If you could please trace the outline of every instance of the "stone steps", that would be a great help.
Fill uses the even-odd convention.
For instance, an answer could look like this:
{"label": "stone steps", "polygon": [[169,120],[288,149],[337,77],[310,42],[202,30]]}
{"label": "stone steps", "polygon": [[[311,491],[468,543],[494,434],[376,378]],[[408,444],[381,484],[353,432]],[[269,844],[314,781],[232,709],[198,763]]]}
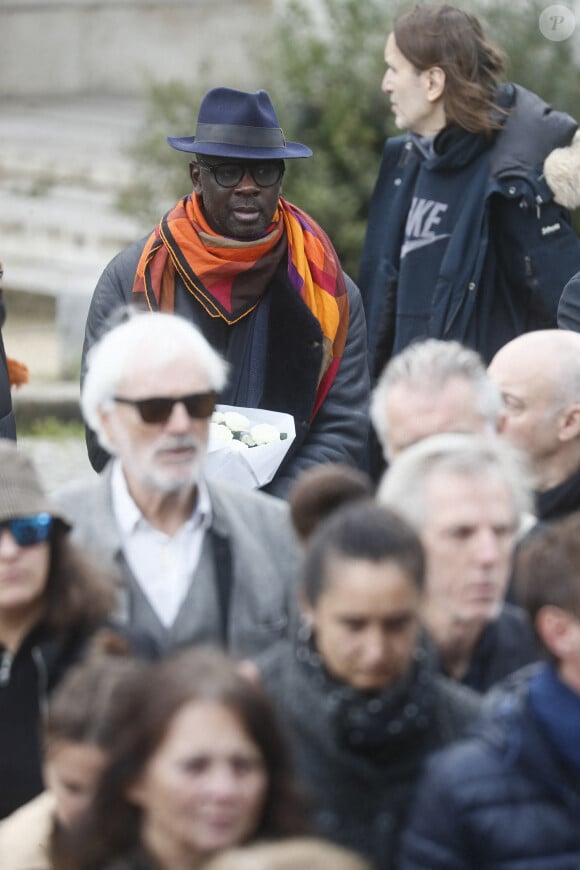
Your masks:
{"label": "stone steps", "polygon": [[59,184],[51,187],[41,195],[32,196],[12,188],[8,190],[0,184],[0,194],[3,205],[0,215],[0,230],[6,285],[34,292],[53,294],[76,292],[82,295],[90,294],[103,267],[113,255],[142,234],[143,230],[138,221],[117,213],[114,205],[115,191],[95,191],[76,186]]}
{"label": "stone steps", "polygon": [[[74,377],[78,371],[86,314],[94,286],[107,262],[122,248],[145,233],[149,227],[117,211],[115,205],[118,190],[135,169],[127,151],[142,125],[143,105],[135,100],[83,98],[4,103],[0,119],[0,258],[4,266],[4,287],[6,294],[26,294],[54,299],[54,319],[52,323],[43,318],[31,328],[56,332],[57,350],[51,354],[51,378]],[[9,344],[14,334],[19,345],[23,344],[22,322],[10,328],[10,310],[4,332]],[[35,352],[37,338],[28,342],[27,349],[34,358],[35,373],[42,375]]]}
{"label": "stone steps", "polygon": [[145,231],[138,221],[121,214],[115,208],[116,192],[133,168],[127,150],[141,123],[141,106],[126,101],[72,100],[13,105],[8,103],[0,119],[0,177],[2,258],[5,268],[5,287],[49,294],[69,293],[90,294],[103,267],[116,252]]}

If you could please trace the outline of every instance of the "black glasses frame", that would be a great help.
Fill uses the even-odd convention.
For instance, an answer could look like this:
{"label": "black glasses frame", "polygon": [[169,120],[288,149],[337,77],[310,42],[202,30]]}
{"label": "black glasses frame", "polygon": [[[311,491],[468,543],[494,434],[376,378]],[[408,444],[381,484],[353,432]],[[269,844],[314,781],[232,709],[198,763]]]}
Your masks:
{"label": "black glasses frame", "polygon": [[[280,182],[285,172],[285,165],[283,160],[277,161],[258,161],[254,163],[246,162],[230,161],[218,164],[210,164],[198,158],[197,162],[199,166],[212,174],[217,185],[226,189],[233,189],[240,183],[247,171],[249,172],[253,180],[258,187],[266,189],[274,186]],[[276,166],[278,173],[276,179],[266,184],[260,181],[255,174],[264,166],[272,167]],[[220,171],[223,167],[237,167],[239,170],[239,175],[234,182],[225,184],[218,178]]]}
{"label": "black glasses frame", "polygon": [[154,424],[165,423],[170,417],[176,404],[183,404],[188,414],[191,419],[206,419],[211,416],[218,398],[218,394],[214,390],[201,393],[196,393],[174,397],[154,397],[139,399],[132,399],[114,395],[113,400],[118,403],[129,405],[135,408],[139,414],[142,421],[148,424]]}

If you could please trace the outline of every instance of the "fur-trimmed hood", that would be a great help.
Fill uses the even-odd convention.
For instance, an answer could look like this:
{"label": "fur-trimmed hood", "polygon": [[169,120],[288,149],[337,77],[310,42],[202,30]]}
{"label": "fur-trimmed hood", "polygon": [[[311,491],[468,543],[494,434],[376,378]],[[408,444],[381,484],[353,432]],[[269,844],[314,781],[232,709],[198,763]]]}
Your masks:
{"label": "fur-trimmed hood", "polygon": [[548,156],[544,163],[544,173],[545,179],[554,194],[555,201],[568,209],[574,209],[580,206],[580,130],[578,130],[569,146],[554,149]]}

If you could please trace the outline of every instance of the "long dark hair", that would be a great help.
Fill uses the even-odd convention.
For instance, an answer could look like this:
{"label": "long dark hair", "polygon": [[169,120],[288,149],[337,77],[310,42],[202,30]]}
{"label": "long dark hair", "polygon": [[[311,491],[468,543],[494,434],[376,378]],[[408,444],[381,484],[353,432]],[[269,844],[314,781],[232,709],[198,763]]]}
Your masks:
{"label": "long dark hair", "polygon": [[127,799],[128,790],[136,782],[162,741],[175,715],[191,701],[211,701],[223,704],[236,714],[249,738],[257,745],[263,757],[268,783],[261,819],[252,838],[277,838],[305,833],[306,825],[304,806],[292,778],[286,746],[272,707],[264,691],[241,676],[233,662],[217,650],[197,649],[179,653],[144,669],[125,689],[116,720],[116,730],[109,748],[109,760],[102,777],[89,815],[72,835],[63,854],[56,856],[55,867],[79,870],[100,870],[114,860],[140,851],[141,810]]}
{"label": "long dark hair", "polygon": [[51,556],[45,592],[45,609],[43,617],[48,626],[56,631],[62,631],[73,626],[91,625],[100,623],[110,615],[114,607],[115,593],[113,581],[85,556],[79,546],[70,539],[68,529],[56,519],[51,538]]}
{"label": "long dark hair", "polygon": [[501,126],[501,114],[496,104],[498,84],[505,72],[506,60],[502,52],[487,40],[478,19],[472,14],[448,4],[417,6],[397,21],[393,31],[398,49],[417,70],[422,71],[437,66],[445,72],[444,107],[447,124],[455,124],[472,133],[483,133],[489,136]]}

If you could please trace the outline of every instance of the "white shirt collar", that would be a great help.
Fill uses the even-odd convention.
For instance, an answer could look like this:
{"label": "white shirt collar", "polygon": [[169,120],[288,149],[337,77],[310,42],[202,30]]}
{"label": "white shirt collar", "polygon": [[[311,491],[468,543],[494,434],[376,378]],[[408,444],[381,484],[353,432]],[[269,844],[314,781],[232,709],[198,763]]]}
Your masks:
{"label": "white shirt collar", "polygon": [[[114,459],[110,481],[113,512],[122,537],[126,538],[130,535],[143,523],[149,525],[130,493],[120,460]],[[211,502],[207,485],[201,477],[197,483],[197,498],[191,515],[184,525],[188,526],[192,529],[207,529],[211,524]]]}

